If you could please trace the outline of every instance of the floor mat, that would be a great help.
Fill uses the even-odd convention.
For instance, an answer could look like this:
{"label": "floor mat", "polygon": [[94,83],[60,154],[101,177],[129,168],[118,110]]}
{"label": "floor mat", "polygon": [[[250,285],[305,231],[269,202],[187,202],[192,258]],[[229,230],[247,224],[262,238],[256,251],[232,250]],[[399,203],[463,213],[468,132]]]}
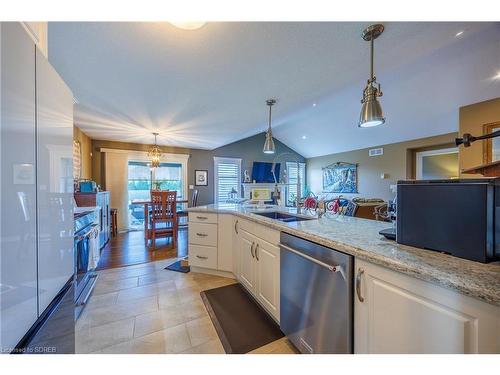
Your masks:
{"label": "floor mat", "polygon": [[234,284],[222,287],[203,291],[200,294],[207,309],[210,317],[215,327],[226,353],[231,354],[244,354],[278,339],[284,337],[277,324],[257,303],[241,284]]}
{"label": "floor mat", "polygon": [[187,273],[190,272],[190,266],[183,266],[181,265],[181,261],[176,261],[178,262],[173,263],[165,268],[167,270],[179,272],[183,273]]}

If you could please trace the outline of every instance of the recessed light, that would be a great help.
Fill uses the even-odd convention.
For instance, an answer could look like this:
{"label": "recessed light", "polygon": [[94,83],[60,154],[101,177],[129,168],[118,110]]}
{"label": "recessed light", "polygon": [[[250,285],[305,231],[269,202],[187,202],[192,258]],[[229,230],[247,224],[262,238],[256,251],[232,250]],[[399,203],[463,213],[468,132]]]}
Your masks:
{"label": "recessed light", "polygon": [[204,26],[206,22],[189,21],[187,22],[169,22],[173,25],[178,28],[185,30],[196,30]]}
{"label": "recessed light", "polygon": [[307,139],[307,137],[308,136],[304,135],[302,137],[303,140]]}
{"label": "recessed light", "polygon": [[493,79],[498,80],[500,80],[500,72],[499,70],[496,74],[496,75],[493,76]]}
{"label": "recessed light", "polygon": [[315,106],[318,104],[314,103],[312,105],[313,107],[317,107]]}
{"label": "recessed light", "polygon": [[457,32],[455,36],[456,38],[457,36],[457,38],[461,36],[464,32],[462,29],[461,31]]}

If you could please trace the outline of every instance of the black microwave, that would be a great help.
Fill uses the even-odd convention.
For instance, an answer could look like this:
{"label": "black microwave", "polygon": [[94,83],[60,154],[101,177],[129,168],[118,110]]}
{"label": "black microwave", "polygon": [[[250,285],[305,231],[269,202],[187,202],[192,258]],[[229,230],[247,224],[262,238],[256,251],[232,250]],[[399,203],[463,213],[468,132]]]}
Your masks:
{"label": "black microwave", "polygon": [[485,263],[500,259],[500,178],[476,178],[472,179],[426,180],[418,180],[398,181],[397,188],[397,222],[396,239],[398,243],[435,251],[447,253],[458,257]]}

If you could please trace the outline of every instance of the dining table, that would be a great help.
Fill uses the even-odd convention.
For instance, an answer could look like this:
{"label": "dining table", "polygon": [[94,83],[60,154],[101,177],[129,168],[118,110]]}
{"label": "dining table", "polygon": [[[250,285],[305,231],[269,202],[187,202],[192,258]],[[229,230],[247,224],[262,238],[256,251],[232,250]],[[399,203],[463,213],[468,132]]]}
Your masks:
{"label": "dining table", "polygon": [[[151,200],[135,200],[131,202],[135,205],[143,205],[144,207],[144,237],[146,241],[151,239],[151,231],[149,227],[149,207],[152,203]],[[176,205],[181,204],[187,204],[189,201],[186,199],[176,199]]]}

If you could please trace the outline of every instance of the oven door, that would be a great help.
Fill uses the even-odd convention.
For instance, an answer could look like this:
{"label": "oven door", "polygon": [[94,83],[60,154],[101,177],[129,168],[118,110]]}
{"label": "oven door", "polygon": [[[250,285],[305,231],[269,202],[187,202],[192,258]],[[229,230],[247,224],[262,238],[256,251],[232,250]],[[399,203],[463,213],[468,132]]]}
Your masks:
{"label": "oven door", "polygon": [[90,242],[92,233],[98,225],[93,225],[86,229],[75,236],[75,263],[75,298],[76,300],[85,287],[88,282],[89,274],[90,269],[89,268],[91,252]]}

